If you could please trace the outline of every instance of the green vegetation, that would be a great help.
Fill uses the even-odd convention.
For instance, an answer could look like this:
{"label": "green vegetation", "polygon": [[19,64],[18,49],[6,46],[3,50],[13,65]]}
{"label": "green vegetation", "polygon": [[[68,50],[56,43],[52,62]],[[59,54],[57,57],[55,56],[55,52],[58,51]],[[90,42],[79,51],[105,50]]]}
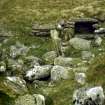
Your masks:
{"label": "green vegetation", "polygon": [[103,12],[104,5],[104,1],[92,0],[64,0],[44,0],[24,0],[1,0],[0,3],[0,21],[1,27],[5,28],[6,29],[12,31],[16,34],[20,32],[23,34],[24,32],[25,34],[25,35],[30,33],[32,24],[38,22],[43,24],[44,23],[54,23],[54,24],[59,20],[63,18],[63,19],[67,19],[76,17],[80,17],[89,16],[87,17],[98,16],[96,15],[100,16],[100,18],[104,15]]}
{"label": "green vegetation", "polygon": [[93,62],[90,66],[90,67],[87,74],[88,80],[88,82],[94,85],[100,85],[104,87],[105,89],[105,74],[104,76],[105,72],[105,54],[104,54],[97,56]]}
{"label": "green vegetation", "polygon": [[[0,0],[0,28],[6,31],[7,32],[11,31],[13,35],[8,41],[9,42],[5,44],[4,43],[2,47],[7,49],[12,45],[13,45],[18,41],[25,44],[27,46],[31,46],[33,45],[37,48],[31,48],[30,52],[29,50],[29,55],[34,55],[40,57],[46,52],[52,50],[52,43],[50,38],[41,38],[35,37],[30,35],[31,31],[32,24],[37,22],[42,24],[46,23],[57,24],[55,23],[61,19],[67,19],[77,17],[96,17],[103,18],[105,16],[104,9],[105,4],[105,0],[101,1],[97,0]],[[60,83],[56,83],[54,87],[41,87],[39,91],[49,97],[48,104],[49,105],[72,105],[72,96],[73,92],[75,89],[81,87],[72,79],[65,81],[61,81]],[[97,56],[96,58],[90,66],[89,68],[89,72],[87,73],[88,77],[88,82],[93,85],[101,85],[105,88],[105,55],[100,55],[102,56]],[[2,93],[0,93],[0,101],[4,102],[5,103],[0,103],[0,105],[10,105],[8,101],[8,99],[11,103],[11,99],[6,95]],[[73,57],[79,57],[81,52],[77,51],[72,51],[74,52],[70,53]],[[98,52],[96,48],[90,50],[97,55],[99,54],[99,50]],[[101,47],[103,49],[105,49],[105,44],[104,41]],[[105,26],[104,22],[102,26]],[[31,94],[33,91],[32,89]],[[6,102],[4,100],[5,98]]]}

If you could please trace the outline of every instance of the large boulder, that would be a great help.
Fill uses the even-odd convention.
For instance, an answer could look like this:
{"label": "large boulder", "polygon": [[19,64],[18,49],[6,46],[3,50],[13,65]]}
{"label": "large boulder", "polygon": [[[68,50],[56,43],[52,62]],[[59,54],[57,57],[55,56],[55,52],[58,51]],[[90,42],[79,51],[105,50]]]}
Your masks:
{"label": "large boulder", "polygon": [[15,101],[15,105],[45,105],[45,97],[43,95],[37,94],[29,95],[31,94],[25,94],[27,95],[19,96]]}
{"label": "large boulder", "polygon": [[76,38],[76,37],[69,40],[71,41],[69,41],[71,46],[75,49],[80,50],[89,50],[91,46],[91,41],[85,40],[86,39]]}
{"label": "large boulder", "polygon": [[5,77],[7,78],[2,79],[4,78],[1,78],[0,83],[0,91],[1,91],[11,97],[15,97],[19,95],[23,95],[28,92],[26,85],[26,82],[22,79],[18,77]]}
{"label": "large boulder", "polygon": [[69,72],[68,68],[57,65],[53,67],[51,71],[51,80],[53,81],[57,81],[63,79],[68,79],[69,77]]}
{"label": "large boulder", "polygon": [[43,55],[43,59],[44,59],[46,63],[50,64],[54,64],[54,59],[57,57],[57,53],[55,51],[52,51],[48,52]]}
{"label": "large boulder", "polygon": [[25,76],[27,80],[31,81],[41,79],[43,79],[50,76],[50,74],[52,66],[50,65],[45,65],[43,66],[33,66],[35,67],[31,69],[26,72],[26,76]]}
{"label": "large boulder", "polygon": [[96,86],[98,87],[88,88],[81,88],[76,90],[73,95],[73,101],[74,105],[104,105],[105,96],[104,95],[103,88],[100,86]]}
{"label": "large boulder", "polygon": [[76,66],[79,62],[80,62],[82,61],[78,58],[74,58],[66,57],[58,56],[60,57],[55,58],[54,63],[54,65],[58,65],[66,67]]}

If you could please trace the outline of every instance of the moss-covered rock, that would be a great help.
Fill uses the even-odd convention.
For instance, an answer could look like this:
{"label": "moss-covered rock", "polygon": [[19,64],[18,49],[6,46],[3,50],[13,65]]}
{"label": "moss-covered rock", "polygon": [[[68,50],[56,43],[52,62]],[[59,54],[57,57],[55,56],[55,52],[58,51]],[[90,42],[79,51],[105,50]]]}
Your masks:
{"label": "moss-covered rock", "polygon": [[13,98],[19,95],[22,95],[28,92],[25,81],[22,79],[18,77],[8,77],[4,78],[0,78],[0,91],[1,91],[6,94],[10,97],[14,97]]}

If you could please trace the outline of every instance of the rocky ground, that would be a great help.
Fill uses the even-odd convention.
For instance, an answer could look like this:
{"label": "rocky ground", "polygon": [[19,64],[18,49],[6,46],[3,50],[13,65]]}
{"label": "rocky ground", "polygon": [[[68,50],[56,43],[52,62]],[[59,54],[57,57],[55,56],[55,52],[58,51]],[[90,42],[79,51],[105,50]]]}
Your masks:
{"label": "rocky ground", "polygon": [[23,0],[1,0],[0,3],[0,45],[0,101],[0,105],[72,105],[74,100],[76,102],[81,100],[81,92],[83,97],[85,93],[85,98],[82,98],[82,103],[86,99],[90,97],[88,93],[91,91],[97,93],[91,97],[95,101],[97,95],[101,95],[101,101],[97,104],[102,105],[105,89],[105,75],[104,77],[105,69],[105,37],[99,37],[101,41],[97,39],[93,40],[86,40],[79,38],[72,38],[69,42],[71,47],[67,52],[67,57],[58,56],[54,50],[52,41],[50,37],[45,38],[35,37],[30,35],[32,24],[36,22],[40,22],[41,24],[46,23],[55,24],[59,20],[63,18],[66,19],[78,17],[89,17],[96,18],[101,21],[101,26],[104,27],[105,23],[104,1],[90,0],[65,0],[65,4],[63,0],[48,0],[43,1],[41,0],[29,0],[31,1]]}
{"label": "rocky ground", "polygon": [[[35,98],[34,96],[35,94],[38,98],[38,95],[42,95],[46,101],[45,101],[45,105],[57,105],[66,104],[64,105],[72,104],[73,100],[73,94],[76,89],[83,88],[83,87],[87,88],[96,86],[102,86],[103,89],[104,87],[104,80],[102,80],[104,71],[104,58],[105,54],[104,41],[105,41],[104,37],[99,37],[103,40],[102,41],[101,43],[96,43],[96,41],[91,40],[87,40],[79,38],[72,38],[70,41],[72,48],[67,52],[70,52],[70,55],[66,57],[58,56],[56,52],[51,49],[49,49],[39,56],[31,54],[30,55],[30,50],[37,51],[39,51],[41,46],[37,43],[35,46],[35,44],[29,45],[26,44],[28,41],[24,43],[24,42],[18,40],[18,38],[11,37],[8,39],[2,40],[1,47],[1,54],[0,71],[1,79],[0,83],[1,99],[1,105],[7,105],[11,104],[20,105],[28,105],[28,104],[32,105],[36,104],[37,105],[44,105],[44,104],[40,103],[36,103],[34,102]],[[99,81],[96,76],[96,74],[100,79]],[[98,75],[98,70],[101,70]],[[8,46],[8,43],[12,43],[10,44]],[[7,101],[2,101],[4,100],[9,100]],[[39,40],[42,41],[44,40]],[[99,76],[101,75],[102,77]]]}

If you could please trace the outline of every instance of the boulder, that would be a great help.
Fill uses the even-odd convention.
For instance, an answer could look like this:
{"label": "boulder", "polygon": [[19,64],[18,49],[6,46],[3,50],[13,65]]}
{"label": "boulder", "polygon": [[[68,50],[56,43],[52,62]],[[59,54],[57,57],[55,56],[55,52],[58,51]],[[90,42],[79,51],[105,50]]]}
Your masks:
{"label": "boulder", "polygon": [[74,105],[104,105],[104,101],[105,97],[104,95],[103,88],[100,86],[95,86],[97,87],[89,88],[81,88],[75,91],[73,95],[73,101]]}
{"label": "boulder", "polygon": [[50,64],[54,64],[54,60],[57,56],[57,53],[55,51],[51,51],[46,53],[45,53],[42,58],[44,59],[46,63]]}
{"label": "boulder", "polygon": [[26,85],[26,82],[22,79],[18,77],[9,77],[9,76],[5,78],[0,78],[1,79],[0,84],[0,91],[1,91],[11,97],[15,97],[19,95],[23,95],[28,92]]}
{"label": "boulder", "polygon": [[73,67],[77,65],[77,63],[81,62],[82,61],[78,58],[74,58],[66,57],[58,56],[60,57],[55,58],[54,63],[54,65],[58,65],[66,67],[70,67],[73,66]]}
{"label": "boulder", "polygon": [[69,40],[71,41],[69,41],[71,46],[75,49],[78,50],[89,50],[91,46],[91,41],[85,40],[86,39],[76,38],[76,37]]}
{"label": "boulder", "polygon": [[45,65],[43,66],[33,66],[35,67],[31,69],[26,72],[26,74],[25,78],[30,81],[37,80],[38,79],[42,79],[50,76],[50,74],[52,66],[50,65]]}
{"label": "boulder", "polygon": [[62,66],[57,65],[55,66],[51,69],[51,80],[56,81],[63,79],[68,79],[69,77],[69,72],[67,68],[66,67],[62,67]]}

